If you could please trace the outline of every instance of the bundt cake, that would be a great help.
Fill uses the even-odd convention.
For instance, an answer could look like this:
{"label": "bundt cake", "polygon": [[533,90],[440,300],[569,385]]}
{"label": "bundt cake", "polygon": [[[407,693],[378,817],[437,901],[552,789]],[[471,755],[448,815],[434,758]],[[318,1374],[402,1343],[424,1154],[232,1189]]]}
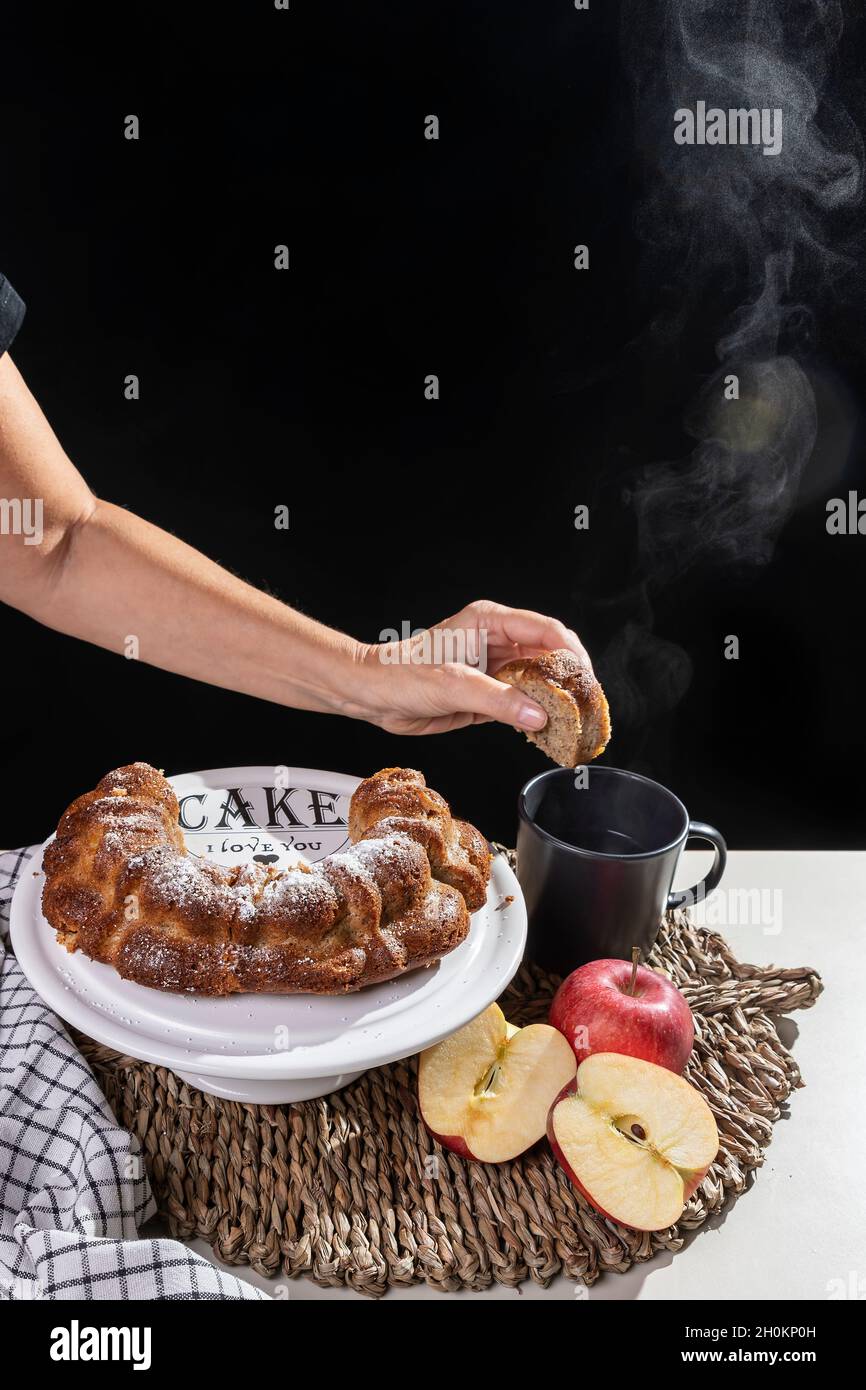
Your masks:
{"label": "bundt cake", "polygon": [[604,691],[590,670],[583,666],[572,652],[564,649],[542,653],[533,659],[515,660],[495,672],[496,678],[520,689],[546,710],[548,722],[540,731],[527,733],[527,738],[560,765],[571,768],[588,763],[604,751],[611,734],[609,711]]}
{"label": "bundt cake", "polygon": [[43,912],[63,946],[115,967],[121,976],[154,988],[219,996],[239,992],[342,994],[435,962],[466,938],[471,913],[484,904],[491,861],[487,843],[475,828],[452,818],[449,807],[417,771],[389,767],[360,783],[350,800],[349,848],[315,863],[281,871],[255,862],[229,867],[187,853],[178,821],[179,807],[173,788],[159,771],[141,762],[112,771],[66,810],[44,855]]}

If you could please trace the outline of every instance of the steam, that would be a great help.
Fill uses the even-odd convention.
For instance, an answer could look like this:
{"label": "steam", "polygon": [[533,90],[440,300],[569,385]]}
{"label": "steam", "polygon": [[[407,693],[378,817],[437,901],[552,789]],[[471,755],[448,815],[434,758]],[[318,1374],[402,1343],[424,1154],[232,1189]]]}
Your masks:
{"label": "steam", "polygon": [[[650,594],[700,563],[743,573],[770,562],[780,530],[791,512],[818,431],[813,389],[797,357],[810,342],[814,306],[850,270],[851,259],[829,244],[833,217],[860,199],[863,161],[859,134],[845,111],[833,101],[828,70],[842,37],[843,14],[836,0],[625,0],[623,19],[625,62],[633,89],[638,152],[645,166],[647,193],[638,212],[638,231],[646,249],[641,273],[668,305],[650,324],[641,346],[648,353],[678,354],[687,330],[722,302],[715,356],[683,422],[695,445],[686,457],[649,464],[634,478],[631,495],[638,528],[638,550],[646,588],[634,622],[644,633],[620,635],[599,665],[626,700],[626,721],[640,718],[657,695],[641,681],[653,643],[659,660],[673,663],[674,679],[661,679],[658,708],[669,708],[689,687],[689,658],[654,635]],[[722,109],[782,110],[782,150],[770,159],[752,145],[684,146],[673,141],[674,112],[701,102]],[[738,379],[739,399],[724,395],[733,375]]]}
{"label": "steam", "polygon": [[686,465],[661,464],[643,473],[634,495],[642,560],[656,584],[680,575],[700,561],[724,566],[763,565],[771,560],[777,535],[795,500],[800,475],[813,447],[818,427],[813,392],[804,372],[789,355],[753,361],[736,361],[740,398],[731,402],[723,398],[722,374],[714,374],[686,415],[686,428],[698,441]]}

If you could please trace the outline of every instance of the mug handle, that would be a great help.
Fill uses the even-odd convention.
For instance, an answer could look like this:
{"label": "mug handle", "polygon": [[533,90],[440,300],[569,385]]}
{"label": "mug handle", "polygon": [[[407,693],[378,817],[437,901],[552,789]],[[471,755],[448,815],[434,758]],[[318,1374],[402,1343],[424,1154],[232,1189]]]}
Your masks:
{"label": "mug handle", "polygon": [[671,891],[668,896],[666,910],[693,904],[703,900],[718,884],[724,872],[727,858],[727,847],[724,839],[718,830],[706,823],[689,820],[686,843],[693,838],[709,842],[714,848],[714,862],[705,877],[691,889],[685,890]]}

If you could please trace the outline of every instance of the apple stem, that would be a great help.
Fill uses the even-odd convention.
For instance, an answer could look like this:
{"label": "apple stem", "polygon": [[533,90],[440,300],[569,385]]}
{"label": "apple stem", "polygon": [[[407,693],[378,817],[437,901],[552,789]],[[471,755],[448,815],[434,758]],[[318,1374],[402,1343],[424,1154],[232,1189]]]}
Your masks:
{"label": "apple stem", "polygon": [[641,948],[636,946],[632,948],[632,971],[629,985],[627,993],[633,997],[635,990],[637,972],[641,956]]}

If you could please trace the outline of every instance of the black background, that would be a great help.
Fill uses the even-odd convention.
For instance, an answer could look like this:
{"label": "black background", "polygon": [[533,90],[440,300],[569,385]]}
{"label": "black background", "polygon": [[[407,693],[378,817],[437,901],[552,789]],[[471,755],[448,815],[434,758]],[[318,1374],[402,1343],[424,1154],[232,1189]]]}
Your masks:
{"label": "black background", "polygon": [[[861,481],[859,384],[863,366],[859,273],[816,311],[814,332],[800,359],[819,383],[819,445],[769,565],[736,570],[710,564],[650,590],[653,632],[684,649],[694,666],[690,686],[672,711],[650,696],[658,672],[623,671],[608,657],[626,621],[647,622],[628,486],[635,469],[683,451],[682,411],[710,367],[719,324],[709,285],[683,351],[650,357],[641,336],[664,298],[678,295],[675,265],[664,283],[646,271],[636,214],[645,191],[614,3],[577,13],[569,3],[293,4],[287,14],[264,1],[231,7],[115,7],[99,17],[81,7],[23,6],[3,19],[1,267],[29,306],[13,355],[72,458],[97,494],[137,511],[305,611],[368,641],[405,621],[423,627],[479,596],[554,613],[580,632],[610,693],[615,733],[605,761],[658,776],[739,847],[862,846],[863,538],[826,536],[825,502]],[[492,837],[513,841],[517,789],[545,760],[511,730],[494,724],[435,738],[401,740],[362,723],[280,708],[183,679],[60,636],[5,608],[0,617],[4,747],[0,845],[43,839],[66,803],[111,767],[141,757],[173,772],[225,764],[290,763],[365,774],[389,762],[413,765]],[[833,81],[858,124],[862,114],[862,25],[853,24]],[[592,504],[590,533],[574,531],[573,508]],[[590,272],[572,268],[575,243],[590,245]],[[123,399],[125,374],[140,375],[141,401]],[[276,244],[290,245],[290,272],[273,269]],[[441,400],[424,400],[424,376],[440,375]],[[723,660],[725,635],[740,636],[740,661]],[[140,141],[123,139],[124,116],[140,116]],[[422,138],[427,113],[441,118],[439,142]],[[290,505],[291,530],[274,530],[276,504]]]}

